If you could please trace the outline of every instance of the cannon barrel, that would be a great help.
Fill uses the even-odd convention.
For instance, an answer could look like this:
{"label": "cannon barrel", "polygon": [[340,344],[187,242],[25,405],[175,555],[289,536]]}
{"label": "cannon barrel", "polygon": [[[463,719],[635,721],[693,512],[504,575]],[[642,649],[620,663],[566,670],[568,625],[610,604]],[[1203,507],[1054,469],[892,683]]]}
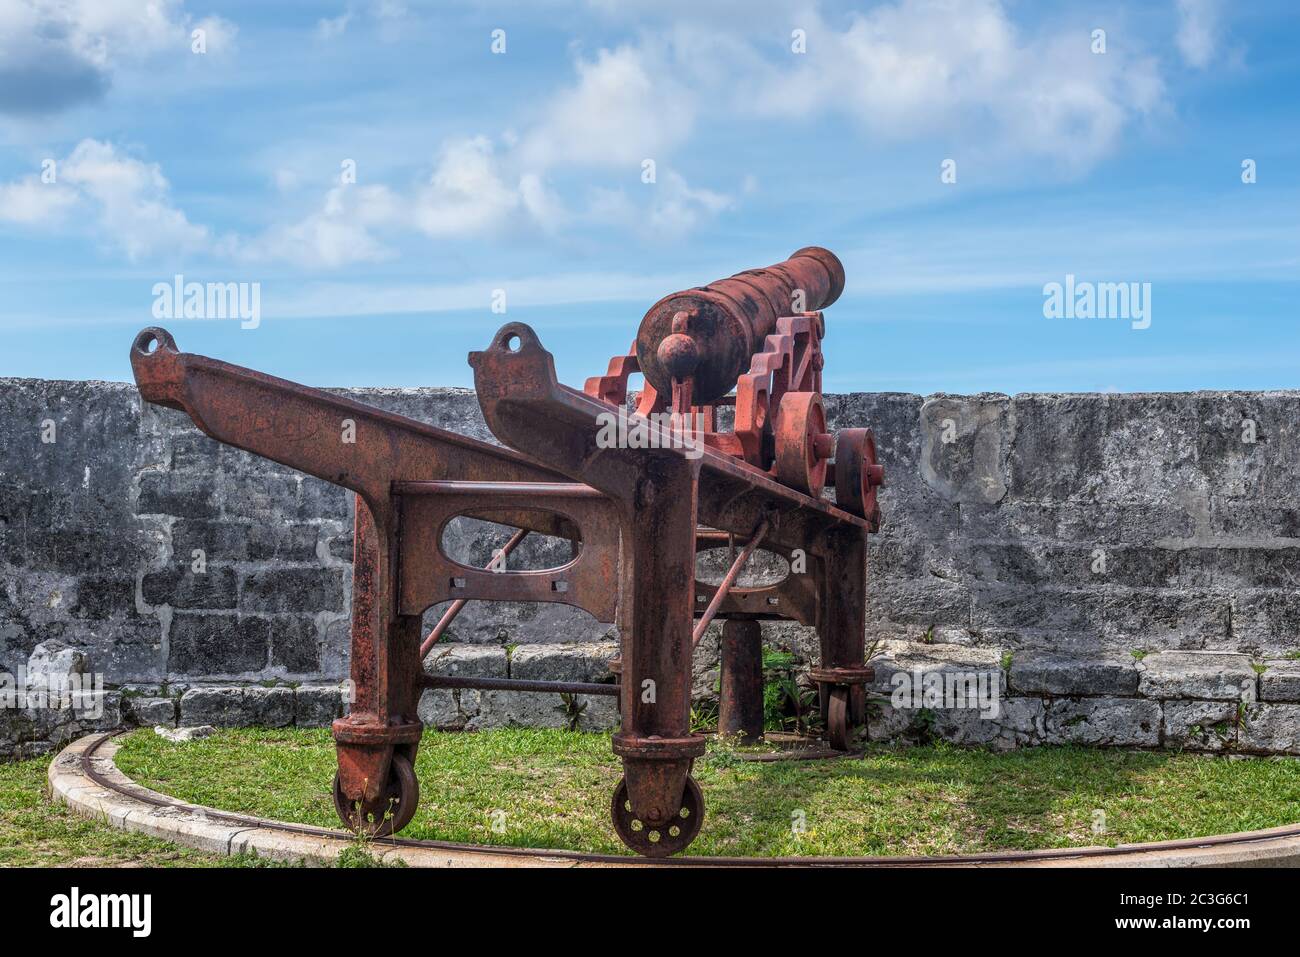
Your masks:
{"label": "cannon barrel", "polygon": [[668,295],[649,308],[639,327],[636,343],[637,360],[644,377],[662,395],[671,394],[673,379],[693,378],[692,404],[707,405],[726,395],[749,366],[752,355],[762,349],[766,336],[774,332],[777,317],[819,310],[831,305],[843,291],[845,277],[842,264],[830,250],[813,246],[798,250],[785,261],[765,268],[748,270],[708,285]]}

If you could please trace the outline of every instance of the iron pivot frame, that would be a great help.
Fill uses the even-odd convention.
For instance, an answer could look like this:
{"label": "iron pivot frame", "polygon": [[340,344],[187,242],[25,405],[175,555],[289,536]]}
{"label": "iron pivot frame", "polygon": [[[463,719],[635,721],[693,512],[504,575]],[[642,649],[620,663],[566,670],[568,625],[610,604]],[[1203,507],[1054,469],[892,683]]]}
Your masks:
{"label": "iron pivot frame", "polygon": [[[351,709],[333,728],[339,757],[334,798],[341,818],[353,829],[379,835],[397,832],[413,818],[419,798],[413,767],[422,729],[416,706],[426,686],[618,695],[622,727],[612,740],[625,772],[610,805],[614,826],[629,848],[660,857],[688,847],[703,822],[703,795],[689,774],[705,743],[689,726],[692,649],[712,616],[724,619],[724,729],[761,736],[761,652],[757,621],[781,617],[817,627],[821,665],[814,671],[832,744],[843,750],[864,718],[860,686],[872,676],[864,658],[866,535],[880,522],[874,493],[881,480],[869,431],[844,429],[830,442],[819,413],[821,314],[771,318],[753,325],[769,332],[737,389],[735,431],[713,432],[718,396],[702,408],[691,402],[693,386],[673,378],[673,406],[702,413],[710,425],[705,447],[691,455],[668,438],[647,448],[606,447],[598,440],[603,418],[618,411],[638,361],[634,353],[617,359],[581,393],[557,383],[553,359],[527,325],[509,324],[470,359],[483,416],[505,449],[275,377],[178,350],[170,333],[154,327],[139,333],[129,355],[143,399],[184,412],[212,438],[349,489],[356,495],[352,606]],[[602,622],[618,624],[622,643],[618,686],[425,676],[421,661],[455,614],[468,600],[553,601],[579,606]],[[565,538],[576,546],[567,565],[542,571],[475,569],[448,558],[440,544],[446,523],[463,515],[519,528],[512,543],[533,532]],[[801,554],[806,570],[765,588],[739,588],[734,583],[745,557],[758,545],[788,557]],[[715,587],[695,580],[695,554],[734,537],[747,543],[724,581]],[[437,628],[421,643],[423,612],[440,602],[453,602]],[[649,384],[640,399],[644,412],[668,407]],[[839,506],[820,497],[821,483],[836,485]],[[685,336],[693,327],[673,322],[671,336]]]}
{"label": "iron pivot frame", "polygon": [[[350,712],[332,725],[339,757],[334,797],[342,820],[355,830],[381,835],[401,830],[417,809],[419,788],[412,770],[423,726],[416,713],[420,696],[431,680],[423,671],[420,626],[425,608],[449,600],[487,599],[566,602],[584,608],[603,622],[616,621],[619,537],[612,506],[599,494],[513,452],[319,390],[202,356],[179,352],[168,331],[151,327],[136,335],[129,356],[140,393],[146,401],[185,412],[204,433],[219,441],[305,472],[356,493],[351,625]],[[454,563],[438,546],[442,529],[455,515],[476,515],[530,531],[584,542],[578,556],[560,569],[499,574]]]}

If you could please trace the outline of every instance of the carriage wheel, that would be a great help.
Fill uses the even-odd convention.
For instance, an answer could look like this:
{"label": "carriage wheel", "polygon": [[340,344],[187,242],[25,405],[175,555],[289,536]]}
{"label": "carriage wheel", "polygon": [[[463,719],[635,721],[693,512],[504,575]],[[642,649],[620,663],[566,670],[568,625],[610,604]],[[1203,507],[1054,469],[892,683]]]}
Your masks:
{"label": "carriage wheel", "polygon": [[413,818],[419,803],[419,786],[410,759],[404,754],[394,753],[391,762],[388,784],[383,794],[373,802],[351,802],[343,794],[337,772],[333,784],[333,794],[336,810],[343,823],[355,833],[371,837],[384,837],[402,830]]}
{"label": "carriage wheel", "polygon": [[847,511],[865,518],[875,525],[879,524],[879,511],[877,501],[877,490],[883,483],[883,469],[878,465],[874,435],[870,429],[842,429],[835,436],[835,484],[837,504]]}
{"label": "carriage wheel", "polygon": [[704,801],[702,791],[692,776],[687,776],[681,805],[676,814],[665,823],[652,825],[634,817],[625,778],[620,780],[611,800],[611,816],[616,833],[626,846],[637,853],[654,858],[666,857],[679,852],[691,844],[700,831],[704,816]]}
{"label": "carriage wheel", "polygon": [[788,392],[780,399],[775,424],[775,470],[777,479],[783,484],[814,497],[819,496],[825,484],[829,453],[825,414],[820,394],[812,392]]}
{"label": "carriage wheel", "polygon": [[851,688],[843,685],[830,688],[827,721],[827,730],[830,743],[836,751],[849,751],[853,743],[853,733],[855,726],[852,720]]}

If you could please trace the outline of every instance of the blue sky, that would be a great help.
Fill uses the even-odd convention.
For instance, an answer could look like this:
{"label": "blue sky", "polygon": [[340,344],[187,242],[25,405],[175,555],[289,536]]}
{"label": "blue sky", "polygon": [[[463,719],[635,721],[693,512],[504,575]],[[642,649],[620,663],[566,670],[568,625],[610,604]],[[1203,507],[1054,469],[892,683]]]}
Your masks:
{"label": "blue sky", "polygon": [[[531,323],[574,386],[628,346],[643,311],[662,294],[778,260],[802,245],[827,245],[846,263],[847,292],[828,312],[826,390],[978,392],[1300,387],[1300,57],[1300,15],[1290,2],[1013,3],[904,0],[881,4],[674,0],[246,2],[207,0],[0,0],[0,375],[130,380],[127,351],[136,330],[152,323],[156,282],[259,282],[262,322],[251,330],[232,320],[166,319],[180,347],[315,385],[469,385],[466,352],[483,346],[506,319]],[[1044,284],[1076,280],[1151,284],[1151,327],[1137,330],[1125,319],[1045,319]],[[491,312],[494,289],[506,290],[507,315]],[[955,162],[956,182],[941,181],[944,161]],[[493,53],[493,30],[504,30],[505,52]],[[1242,182],[1242,162],[1250,159],[1257,181]],[[341,182],[350,159],[357,181]]]}

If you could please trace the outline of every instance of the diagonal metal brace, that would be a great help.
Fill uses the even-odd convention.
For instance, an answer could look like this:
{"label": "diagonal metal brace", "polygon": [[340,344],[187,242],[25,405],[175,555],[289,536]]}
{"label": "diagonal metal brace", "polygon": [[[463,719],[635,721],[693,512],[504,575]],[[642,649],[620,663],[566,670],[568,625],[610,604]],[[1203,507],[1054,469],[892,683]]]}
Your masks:
{"label": "diagonal metal brace", "polygon": [[692,637],[693,646],[697,646],[722,603],[733,586],[741,570],[767,533],[769,526],[769,519],[764,518],[760,523],[750,540],[736,557],[702,616],[695,626]]}
{"label": "diagonal metal brace", "polygon": [[[432,648],[440,639],[450,625],[467,604],[468,599],[457,599],[448,607],[420,646],[419,656],[422,661]],[[522,528],[517,530],[486,566],[484,570],[491,570],[500,566],[514,549],[520,544],[530,531]]]}

